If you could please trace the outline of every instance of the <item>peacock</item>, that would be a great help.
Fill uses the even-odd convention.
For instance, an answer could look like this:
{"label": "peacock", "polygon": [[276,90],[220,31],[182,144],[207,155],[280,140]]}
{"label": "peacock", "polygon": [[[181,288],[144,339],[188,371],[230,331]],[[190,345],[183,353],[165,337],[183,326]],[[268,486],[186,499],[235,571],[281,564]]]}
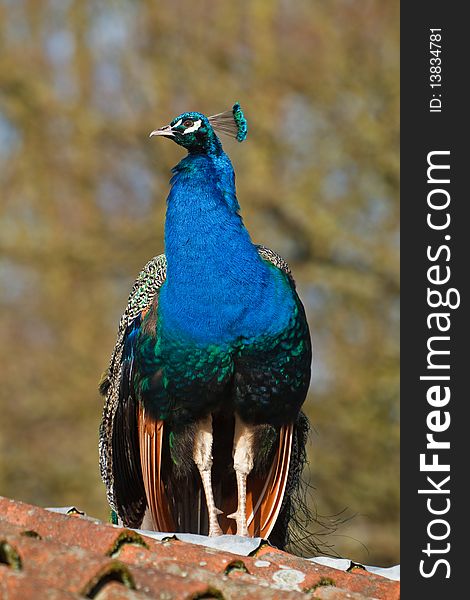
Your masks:
{"label": "peacock", "polygon": [[301,408],[309,388],[312,354],[309,327],[289,266],[278,254],[264,246],[254,244],[242,220],[236,194],[234,170],[216,132],[223,133],[242,141],[247,137],[247,122],[238,102],[231,110],[208,117],[198,112],[185,112],[149,135],[169,138],[187,150],[187,155],[173,169],[165,223],[165,253],[151,259],[137,277],[119,325],[117,340],[108,368],[99,386],[105,400],[100,430],[100,467],[110,506],[125,526],[169,532],[187,532],[215,536],[226,534],[263,537],[282,549],[289,541],[290,524],[295,517],[309,423]]}

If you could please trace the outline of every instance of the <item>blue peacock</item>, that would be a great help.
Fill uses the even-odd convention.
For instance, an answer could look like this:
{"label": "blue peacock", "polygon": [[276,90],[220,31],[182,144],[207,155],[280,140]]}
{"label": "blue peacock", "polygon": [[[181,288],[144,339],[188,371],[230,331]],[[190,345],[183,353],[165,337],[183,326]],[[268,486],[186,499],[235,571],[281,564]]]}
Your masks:
{"label": "blue peacock", "polygon": [[119,326],[118,336],[108,369],[99,387],[106,400],[100,430],[100,466],[110,505],[124,525],[161,531],[198,533],[214,536],[224,533],[265,537],[282,549],[289,541],[289,525],[294,516],[309,424],[301,409],[310,382],[311,342],[305,312],[286,261],[270,249],[253,243],[241,217],[233,168],[216,132],[220,132],[244,141],[248,125],[238,102],[231,110],[208,117],[198,112],[185,112],[149,135],[169,138],[187,150],[187,154],[174,169],[168,198],[165,228],[165,253],[150,260],[137,278]]}

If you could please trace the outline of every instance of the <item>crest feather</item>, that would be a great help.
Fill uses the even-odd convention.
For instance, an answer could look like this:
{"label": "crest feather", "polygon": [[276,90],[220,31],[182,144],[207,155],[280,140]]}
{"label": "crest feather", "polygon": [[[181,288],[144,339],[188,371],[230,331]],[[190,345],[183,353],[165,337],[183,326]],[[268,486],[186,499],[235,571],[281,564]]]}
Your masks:
{"label": "crest feather", "polygon": [[244,141],[247,136],[247,122],[239,103],[238,102],[233,105],[232,109],[215,115],[209,116],[208,119],[211,125],[216,132],[220,132],[236,139],[240,142]]}

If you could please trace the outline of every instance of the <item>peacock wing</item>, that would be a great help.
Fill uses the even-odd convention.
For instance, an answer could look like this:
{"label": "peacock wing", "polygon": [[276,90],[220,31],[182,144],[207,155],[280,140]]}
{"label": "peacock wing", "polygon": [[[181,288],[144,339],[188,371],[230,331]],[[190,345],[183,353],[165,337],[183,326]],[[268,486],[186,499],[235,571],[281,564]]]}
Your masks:
{"label": "peacock wing", "polygon": [[166,260],[164,255],[159,255],[148,262],[135,281],[125,310],[120,321],[117,338],[108,369],[104,376],[100,385],[100,391],[105,397],[105,401],[99,435],[100,469],[102,478],[105,484],[109,504],[126,526],[140,527],[147,505],[139,445],[139,405],[133,385],[135,346],[142,324],[143,318],[149,309],[155,309],[159,290],[166,277]]}
{"label": "peacock wing", "polygon": [[295,284],[291,270],[287,262],[278,254],[274,251],[267,247],[262,245],[256,245],[256,248],[261,258],[269,262],[282,271],[287,274],[295,289]]}

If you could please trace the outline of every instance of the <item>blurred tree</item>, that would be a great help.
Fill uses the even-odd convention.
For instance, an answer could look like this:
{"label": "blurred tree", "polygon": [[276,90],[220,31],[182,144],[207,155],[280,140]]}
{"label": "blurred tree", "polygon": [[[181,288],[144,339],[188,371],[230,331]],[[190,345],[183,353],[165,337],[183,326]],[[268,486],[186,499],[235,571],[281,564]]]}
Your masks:
{"label": "blurred tree", "polygon": [[398,375],[398,226],[398,46],[398,2],[332,0],[328,3],[296,2],[260,0],[233,2],[174,0],[115,0],[103,4],[95,0],[0,0],[0,361],[1,367],[0,488],[2,494],[44,505],[74,504],[103,519],[108,511],[97,467],[97,431],[102,405],[95,388],[113,345],[118,320],[134,277],[149,257],[163,250],[163,226],[169,171],[182,155],[175,145],[148,141],[148,132],[187,108],[215,114],[239,99],[249,119],[249,141],[241,146],[224,139],[237,173],[238,192],[245,220],[254,240],[276,249],[290,262],[309,313],[314,342],[313,382],[307,409],[315,430],[311,451],[311,475],[318,512],[330,515],[346,507],[359,515],[328,540],[340,554],[374,565],[398,561]]}

